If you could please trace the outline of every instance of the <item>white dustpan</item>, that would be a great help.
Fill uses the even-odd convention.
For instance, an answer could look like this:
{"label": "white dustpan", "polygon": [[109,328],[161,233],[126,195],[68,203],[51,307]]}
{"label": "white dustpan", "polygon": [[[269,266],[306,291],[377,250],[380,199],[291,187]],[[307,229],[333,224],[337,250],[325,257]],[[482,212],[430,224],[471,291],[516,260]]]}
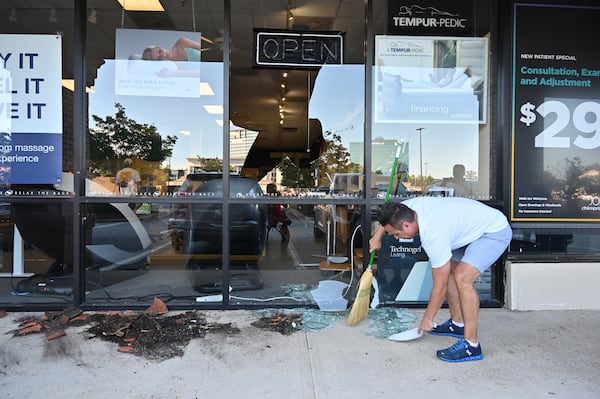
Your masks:
{"label": "white dustpan", "polygon": [[396,341],[411,341],[422,337],[423,333],[418,331],[418,327],[415,327],[415,328],[395,334],[392,335],[388,337],[389,340]]}

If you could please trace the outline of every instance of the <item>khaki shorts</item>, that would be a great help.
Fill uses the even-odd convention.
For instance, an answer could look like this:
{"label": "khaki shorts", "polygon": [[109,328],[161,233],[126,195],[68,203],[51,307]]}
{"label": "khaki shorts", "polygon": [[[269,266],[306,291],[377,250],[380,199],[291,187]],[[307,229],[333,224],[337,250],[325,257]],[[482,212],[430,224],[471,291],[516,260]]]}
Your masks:
{"label": "khaki shorts", "polygon": [[512,229],[508,226],[500,231],[492,233],[486,233],[476,240],[466,246],[453,250],[451,259],[457,262],[461,261],[473,266],[482,273],[488,269],[494,262],[499,259],[508,247],[512,238]]}

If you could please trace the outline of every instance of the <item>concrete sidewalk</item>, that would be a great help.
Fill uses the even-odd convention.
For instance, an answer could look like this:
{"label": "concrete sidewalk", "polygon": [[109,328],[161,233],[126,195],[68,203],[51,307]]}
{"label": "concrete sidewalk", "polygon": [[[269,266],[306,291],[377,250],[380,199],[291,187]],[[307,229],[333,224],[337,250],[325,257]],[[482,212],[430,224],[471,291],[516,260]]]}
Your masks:
{"label": "concrete sidewalk", "polygon": [[[10,313],[0,320],[0,397],[5,399],[42,398],[163,398],[167,399],[222,398],[300,399],[359,398],[479,398],[600,398],[600,311],[552,311],[516,312],[503,309],[482,309],[480,316],[480,338],[485,358],[481,361],[461,363],[445,363],[436,358],[435,351],[454,344],[455,338],[428,335],[411,342],[395,342],[367,335],[369,320],[351,328],[342,320],[332,327],[315,332],[305,331],[284,335],[254,327],[250,323],[257,320],[257,313],[252,311],[204,312],[209,320],[220,323],[231,322],[241,329],[241,334],[227,336],[210,334],[205,338],[192,340],[181,357],[156,362],[132,355],[117,352],[115,344],[98,339],[88,339],[87,327],[68,328],[66,336],[49,342],[41,333],[16,338],[7,332],[15,329],[23,313]],[[444,308],[435,320],[442,323],[449,313]],[[423,310],[413,310],[418,318]]]}

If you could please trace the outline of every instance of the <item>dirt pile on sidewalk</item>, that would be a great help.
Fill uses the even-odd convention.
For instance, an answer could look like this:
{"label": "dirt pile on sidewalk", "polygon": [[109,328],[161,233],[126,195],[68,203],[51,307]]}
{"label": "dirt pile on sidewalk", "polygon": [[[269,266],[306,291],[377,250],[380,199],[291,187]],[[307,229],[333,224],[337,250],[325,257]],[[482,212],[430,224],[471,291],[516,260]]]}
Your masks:
{"label": "dirt pile on sidewalk", "polygon": [[149,359],[162,361],[166,359],[183,355],[185,348],[192,339],[203,338],[209,333],[232,335],[241,331],[230,323],[214,323],[208,322],[204,314],[196,311],[190,311],[166,316],[168,309],[161,300],[155,299],[154,304],[143,312],[125,311],[119,312],[115,311],[87,313],[75,308],[69,308],[59,312],[46,312],[43,317],[28,317],[18,320],[19,324],[18,329],[13,331],[15,337],[36,333],[45,333],[48,340],[56,339],[65,335],[68,328],[78,326],[91,325],[85,331],[90,334],[90,339],[97,338],[116,343],[120,352],[142,356]]}
{"label": "dirt pile on sidewalk", "polygon": [[144,313],[140,314],[130,314],[96,315],[91,318],[97,323],[87,330],[95,337],[118,343],[118,351],[122,352],[131,353],[155,360],[162,360],[177,356],[182,356],[187,345],[193,338],[203,338],[210,332],[214,333],[233,334],[239,333],[239,329],[229,324],[209,323],[201,313],[194,311],[168,316],[161,316]]}
{"label": "dirt pile on sidewalk", "polygon": [[256,321],[251,323],[252,326],[278,332],[284,335],[289,335],[302,329],[302,314],[291,313],[287,314],[284,312],[277,312],[272,316],[265,316]]}

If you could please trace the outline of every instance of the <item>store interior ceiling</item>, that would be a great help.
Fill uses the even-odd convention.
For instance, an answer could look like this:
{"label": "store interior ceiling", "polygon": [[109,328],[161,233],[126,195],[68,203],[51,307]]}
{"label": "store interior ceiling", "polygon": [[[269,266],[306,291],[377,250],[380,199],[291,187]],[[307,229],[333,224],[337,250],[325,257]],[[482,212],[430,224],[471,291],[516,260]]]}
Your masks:
{"label": "store interior ceiling", "polygon": [[[319,121],[308,122],[308,100],[319,70],[287,69],[286,88],[286,112],[284,124],[280,124],[279,105],[281,97],[282,69],[261,69],[252,67],[253,28],[285,29],[295,31],[328,31],[344,33],[344,64],[365,64],[364,26],[365,4],[364,0],[341,0],[333,1],[311,0],[233,0],[231,4],[230,79],[230,119],[236,126],[260,132],[244,166],[257,170],[260,178],[280,162],[276,154],[287,156],[307,166],[306,160],[314,160],[318,155],[322,133]],[[86,58],[87,84],[93,84],[97,70],[105,61],[115,57],[115,35],[117,29],[147,29],[201,32],[203,45],[208,49],[202,52],[202,62],[223,62],[224,24],[224,7],[222,1],[206,0],[159,0],[165,11],[125,11],[117,0],[88,0],[87,5],[88,14]],[[0,5],[0,19],[8,22],[7,31],[14,33],[49,33],[60,32],[63,36],[63,49],[73,46],[73,23],[74,13],[72,0],[9,0]],[[65,50],[63,54],[64,78],[72,78],[73,61],[72,52]],[[387,11],[385,2],[379,2],[375,20],[382,21]],[[31,31],[36,26],[39,31]]]}

